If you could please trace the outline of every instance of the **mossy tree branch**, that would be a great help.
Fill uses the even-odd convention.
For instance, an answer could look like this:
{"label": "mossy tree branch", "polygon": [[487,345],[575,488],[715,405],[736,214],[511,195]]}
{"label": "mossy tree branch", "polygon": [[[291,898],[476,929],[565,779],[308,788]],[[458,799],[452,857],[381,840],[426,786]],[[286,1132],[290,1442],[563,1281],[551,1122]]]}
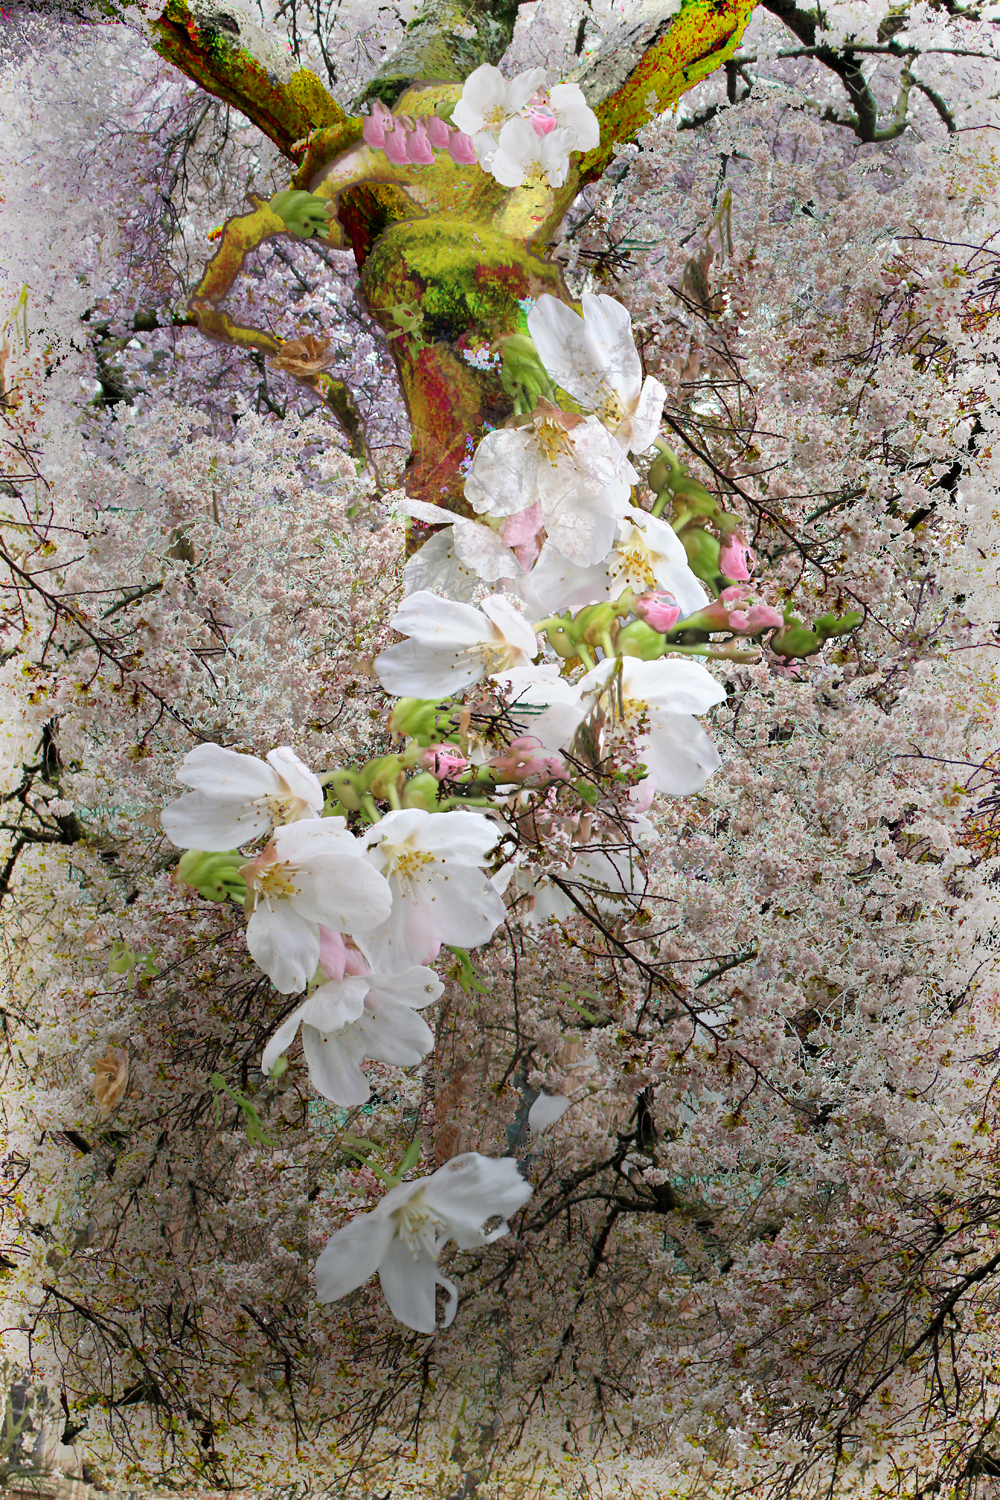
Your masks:
{"label": "mossy tree branch", "polygon": [[238,109],[291,160],[295,160],[292,147],[314,128],[336,125],[346,119],[345,113],[312,71],[296,66],[293,58],[267,37],[241,8],[224,0],[169,0],[160,17],[151,24],[151,40],[157,52],[211,94]]}

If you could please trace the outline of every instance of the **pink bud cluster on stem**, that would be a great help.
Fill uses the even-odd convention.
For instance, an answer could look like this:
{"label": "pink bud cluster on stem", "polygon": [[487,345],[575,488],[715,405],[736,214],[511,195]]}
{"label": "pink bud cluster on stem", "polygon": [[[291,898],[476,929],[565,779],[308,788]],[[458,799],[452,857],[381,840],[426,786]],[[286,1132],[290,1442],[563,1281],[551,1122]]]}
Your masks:
{"label": "pink bud cluster on stem", "polygon": [[405,115],[395,116],[381,101],[376,100],[371,114],[365,121],[362,138],[369,146],[383,150],[390,161],[397,165],[432,165],[437,151],[446,152],[457,165],[473,165],[477,160],[471,139],[467,134],[451,127],[437,115],[415,118]]}

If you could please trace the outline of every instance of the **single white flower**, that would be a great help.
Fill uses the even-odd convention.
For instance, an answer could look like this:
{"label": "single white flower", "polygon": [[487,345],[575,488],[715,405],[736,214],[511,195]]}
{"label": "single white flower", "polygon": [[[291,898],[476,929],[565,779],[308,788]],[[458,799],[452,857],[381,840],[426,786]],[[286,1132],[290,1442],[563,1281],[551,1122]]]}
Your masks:
{"label": "single white flower", "polygon": [[317,778],[289,747],[283,746],[269,752],[265,761],[209,743],[200,745],[187,754],[176,772],[177,780],[196,789],[165,807],[160,818],[166,835],[177,847],[210,852],[234,849],[278,826],[302,819],[318,819],[325,796]]}
{"label": "single white flower", "polygon": [[500,132],[496,149],[487,168],[500,184],[514,189],[527,183],[557,188],[564,184],[568,175],[569,155],[575,147],[575,135],[572,130],[557,128],[544,135],[539,135],[529,120],[520,117],[507,121]]}
{"label": "single white flower", "polygon": [[432,969],[416,965],[399,974],[347,975],[319,986],[282,1023],[266,1047],[261,1062],[262,1071],[268,1074],[281,1054],[288,1050],[301,1024],[303,1050],[313,1088],[324,1097],[341,1106],[356,1106],[366,1103],[371,1091],[360,1065],[363,1057],[407,1067],[418,1063],[433,1048],[434,1036],[426,1022],[416,1012],[437,1000],[445,988]]}
{"label": "single white flower", "polygon": [[484,132],[495,138],[508,121],[518,116],[530,99],[545,83],[545,69],[538,67],[522,72],[508,82],[496,66],[484,64],[472,72],[464,82],[461,98],[453,110],[451,120],[455,128],[473,137]]}
{"label": "single white flower", "polygon": [[615,599],[628,586],[638,595],[653,589],[665,591],[673,595],[684,616],[695,612],[709,603],[709,596],[690,568],[684,547],[671,525],[633,507],[619,524],[617,540],[608,560],[607,571],[610,581],[609,597]]}
{"label": "single white flower", "polygon": [[433,1333],[436,1327],[435,1290],[441,1284],[450,1294],[442,1326],[451,1326],[457,1310],[457,1289],[438,1272],[437,1259],[450,1239],[461,1249],[479,1248],[510,1232],[506,1220],[487,1234],[482,1226],[492,1217],[511,1214],[524,1205],[534,1190],[520,1175],[515,1158],[490,1159],[473,1152],[455,1157],[429,1176],[390,1189],[371,1212],[359,1214],[331,1237],[315,1266],[317,1296],[321,1303],[333,1302],[359,1287],[377,1272],[390,1310],[399,1321],[421,1333]]}
{"label": "single white flower", "polygon": [[554,113],[557,126],[570,131],[574,137],[574,143],[571,149],[586,152],[596,148],[600,140],[600,126],[596,115],[587,105],[581,88],[575,83],[562,83],[554,86],[548,91],[548,102]]}
{"label": "single white flower", "polygon": [[603,561],[612,547],[617,523],[629,506],[632,485],[639,479],[617,443],[595,417],[575,418],[543,403],[528,423],[513,429],[501,429],[488,433],[478,445],[465,486],[465,494],[477,512],[508,517],[539,502],[547,537],[565,558],[583,568]]}
{"label": "single white flower", "polygon": [[247,883],[246,907],[249,917],[246,936],[248,951],[279,992],[287,994],[303,989],[316,972],[320,955],[320,924],[340,931],[363,932],[376,927],[389,917],[392,897],[389,886],[365,856],[363,846],[347,831],[344,818],[306,820],[276,829],[266,848],[239,871]]}
{"label": "single white flower", "polygon": [[500,534],[492,529],[488,524],[463,517],[443,507],[405,497],[398,507],[401,513],[438,526],[451,525],[454,550],[458,562],[484,581],[492,583],[513,579],[522,571],[512,549],[505,544]]}
{"label": "single white flower", "polygon": [[472,949],[489,941],[506,914],[504,904],[482,869],[497,841],[498,829],[482,815],[464,809],[431,814],[417,808],[391,811],[363,836],[371,865],[387,880],[392,897],[392,910],[377,929],[367,932],[358,943],[372,967],[387,973],[431,962],[445,943]]}
{"label": "single white flower", "polygon": [[581,691],[604,690],[610,716],[636,733],[637,752],[647,768],[646,788],[672,796],[686,796],[702,790],[722,761],[714,745],[692,714],[703,713],[726,698],[724,690],[704,667],[692,661],[670,659],[647,661],[628,656],[604,660],[580,680]]}
{"label": "single white flower", "polygon": [[653,376],[643,379],[640,359],[635,345],[629,312],[623,305],[605,294],[582,294],[583,318],[558,298],[542,293],[528,315],[528,328],[542,362],[553,381],[587,409],[593,411],[627,451],[642,452],[652,444],[658,432],[666,390]]}
{"label": "single white flower", "polygon": [[485,676],[513,666],[527,665],[538,651],[537,638],[529,623],[509,601],[498,595],[484,600],[479,609],[420,590],[405,599],[391,622],[393,628],[411,638],[386,650],[375,659],[375,670],[385,690],[392,695],[428,698],[456,694]]}

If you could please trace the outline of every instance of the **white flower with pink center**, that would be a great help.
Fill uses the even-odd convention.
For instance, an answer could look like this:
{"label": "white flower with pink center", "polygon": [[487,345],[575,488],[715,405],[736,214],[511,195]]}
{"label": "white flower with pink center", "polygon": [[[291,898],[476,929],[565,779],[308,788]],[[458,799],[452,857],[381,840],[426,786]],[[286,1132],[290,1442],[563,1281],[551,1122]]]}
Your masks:
{"label": "white flower with pink center", "polygon": [[596,417],[579,418],[542,401],[528,423],[488,433],[477,447],[464,491],[476,512],[510,517],[539,503],[547,538],[562,556],[578,566],[588,567],[603,561],[613,545],[617,523],[629,507],[632,486],[639,478],[620,447]]}
{"label": "white flower with pink center", "polygon": [[364,849],[347,830],[342,817],[300,822],[276,829],[266,848],[239,871],[247,883],[246,909],[249,917],[246,938],[250,954],[281,994],[302,990],[315,973],[320,960],[320,925],[340,931],[365,932],[385,922],[390,913],[392,897],[387,882],[364,856]]}

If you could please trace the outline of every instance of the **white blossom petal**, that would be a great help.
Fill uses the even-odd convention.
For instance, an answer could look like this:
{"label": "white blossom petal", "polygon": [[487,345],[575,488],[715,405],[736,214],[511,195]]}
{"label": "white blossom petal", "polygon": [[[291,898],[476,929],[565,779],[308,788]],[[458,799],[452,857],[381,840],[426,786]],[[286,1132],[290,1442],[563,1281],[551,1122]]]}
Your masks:
{"label": "white blossom petal", "polygon": [[160,820],[165,833],[172,843],[179,848],[215,852],[233,849],[263,835],[271,827],[272,821],[268,812],[244,801],[226,801],[200,791],[195,791],[182,796],[161,811]]}
{"label": "white blossom petal", "polygon": [[230,750],[213,743],[206,743],[196,747],[186,755],[175,773],[178,781],[199,791],[228,800],[232,799],[249,801],[276,794],[280,788],[279,774],[271,767],[254,757]]}
{"label": "white blossom petal", "polygon": [[266,1046],[261,1061],[261,1071],[266,1075],[270,1073],[279,1057],[292,1045],[299,1028],[303,1012],[309,1002],[298,1006],[280,1025]]}
{"label": "white blossom petal", "polygon": [[315,973],[319,959],[319,939],[318,924],[308,921],[296,912],[288,901],[276,901],[273,906],[261,900],[249,918],[246,934],[247,947],[251,956],[280,993],[287,994],[302,990]]}
{"label": "white blossom petal", "polygon": [[423,1018],[407,1005],[386,997],[379,1002],[376,1009],[366,1009],[357,1026],[364,1057],[403,1067],[412,1066],[418,1063],[434,1048],[434,1034]]}
{"label": "white blossom petal", "polygon": [[721,766],[721,758],[711,739],[696,719],[687,715],[658,712],[652,719],[650,732],[639,737],[636,742],[639,757],[645,763],[653,789],[669,796],[687,796],[702,791],[709,778]]}
{"label": "white blossom petal", "polygon": [[529,1132],[534,1135],[539,1134],[552,1125],[558,1122],[571,1106],[571,1100],[563,1096],[548,1094],[542,1091],[533,1102],[528,1112],[527,1121]]}
{"label": "white blossom petal", "polygon": [[429,1334],[434,1332],[436,1325],[435,1290],[438,1283],[443,1281],[439,1274],[434,1256],[425,1249],[415,1256],[403,1239],[397,1237],[392,1242],[379,1267],[380,1282],[390,1310],[399,1321],[420,1333]]}
{"label": "white blossom petal", "polygon": [[332,1236],[318,1258],[315,1267],[317,1299],[322,1303],[335,1301],[363,1285],[378,1269],[396,1235],[396,1225],[388,1214],[379,1214],[375,1212],[359,1214]]}
{"label": "white blossom petal", "polygon": [[575,138],[574,149],[587,152],[596,148],[600,141],[600,126],[597,116],[587,105],[581,88],[575,83],[562,83],[554,86],[548,91],[548,99],[560,127],[570,130]]}
{"label": "white blossom petal", "polygon": [[455,548],[455,529],[449,525],[428,538],[420,548],[407,562],[403,571],[404,594],[408,596],[419,591],[436,591],[455,601],[471,603],[478,591],[480,580],[478,574],[459,560]]}
{"label": "white blossom petal", "polygon": [[323,789],[317,777],[301,760],[290,747],[280,746],[268,753],[267,760],[293,797],[309,805],[317,817],[322,810],[324,799]]}
{"label": "white blossom petal", "polygon": [[339,981],[330,981],[312,991],[303,1008],[302,1020],[320,1032],[334,1032],[342,1029],[362,1015],[369,986],[368,976],[349,976]]}
{"label": "white blossom petal", "polygon": [[359,1064],[363,1053],[363,1041],[352,1026],[340,1031],[324,1033],[305,1023],[302,1028],[303,1051],[312,1085],[320,1095],[343,1107],[353,1107],[366,1103],[370,1095],[370,1086]]}
{"label": "white blossom petal", "polygon": [[[507,1216],[517,1211],[531,1197],[533,1189],[520,1174],[516,1160],[511,1157],[495,1159],[471,1152],[456,1157],[437,1170],[426,1182],[422,1200],[426,1207],[447,1221],[451,1236],[461,1248],[473,1248],[496,1236],[495,1232],[487,1237],[480,1226],[493,1215]],[[507,1232],[506,1224],[501,1232]]]}

